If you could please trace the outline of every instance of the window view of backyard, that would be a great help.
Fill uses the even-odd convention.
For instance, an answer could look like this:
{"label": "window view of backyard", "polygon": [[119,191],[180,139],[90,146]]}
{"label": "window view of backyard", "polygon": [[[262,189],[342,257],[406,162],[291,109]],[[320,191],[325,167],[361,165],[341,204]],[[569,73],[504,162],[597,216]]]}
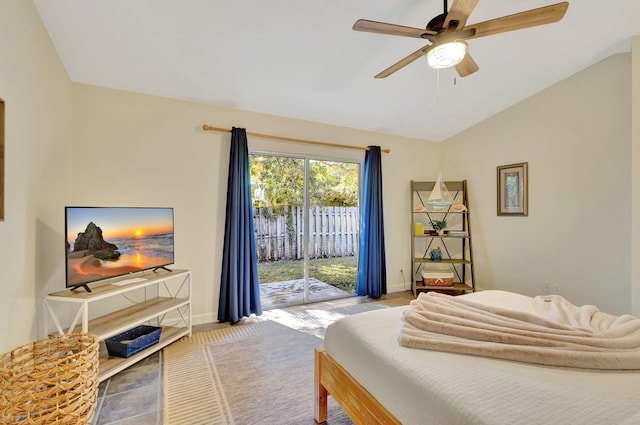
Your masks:
{"label": "window view of backyard", "polygon": [[269,155],[251,154],[250,159],[257,255],[263,308],[354,295],[357,273],[359,230],[359,209],[358,205],[359,163],[340,162]]}

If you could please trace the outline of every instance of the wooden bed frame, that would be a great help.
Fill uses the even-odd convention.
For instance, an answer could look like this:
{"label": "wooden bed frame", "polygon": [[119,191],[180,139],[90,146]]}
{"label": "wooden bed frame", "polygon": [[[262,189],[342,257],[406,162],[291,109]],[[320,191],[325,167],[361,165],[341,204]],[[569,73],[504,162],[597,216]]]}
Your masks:
{"label": "wooden bed frame", "polygon": [[327,407],[329,394],[331,395],[353,421],[356,425],[360,424],[373,425],[377,424],[382,425],[388,424],[401,425],[401,423],[346,371],[322,348],[316,348],[315,353],[315,418],[317,425],[327,422],[328,411]]}

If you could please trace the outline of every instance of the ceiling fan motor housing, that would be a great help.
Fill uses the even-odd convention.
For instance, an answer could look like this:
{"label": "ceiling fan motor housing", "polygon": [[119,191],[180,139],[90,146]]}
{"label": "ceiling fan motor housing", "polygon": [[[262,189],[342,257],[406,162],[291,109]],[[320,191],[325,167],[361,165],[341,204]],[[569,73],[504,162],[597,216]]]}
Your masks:
{"label": "ceiling fan motor housing", "polygon": [[443,25],[445,21],[447,15],[448,14],[444,13],[437,16],[430,20],[426,27],[426,29],[430,31],[439,32],[444,29]]}

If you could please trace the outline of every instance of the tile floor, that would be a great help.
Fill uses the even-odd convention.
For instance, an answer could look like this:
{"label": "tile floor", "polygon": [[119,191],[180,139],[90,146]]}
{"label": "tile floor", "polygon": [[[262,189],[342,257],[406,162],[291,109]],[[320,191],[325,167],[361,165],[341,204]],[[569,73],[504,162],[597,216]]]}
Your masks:
{"label": "tile floor", "polygon": [[131,424],[140,425],[151,425],[162,424],[162,386],[161,367],[162,351],[159,351],[101,383],[99,387],[98,400],[94,421],[96,425],[116,424],[121,425]]}
{"label": "tile floor", "polygon": [[[93,425],[105,425],[109,424],[120,425],[157,425],[162,424],[162,351],[159,351],[101,383],[99,387],[98,401]],[[338,299],[311,304],[291,306],[283,309],[294,315],[298,312],[302,314],[309,308],[318,309],[348,309],[352,305],[368,302],[379,301],[391,298],[401,297],[412,298],[411,291],[385,295],[379,300],[375,300],[365,297],[353,297]],[[195,332],[215,329],[230,325],[217,323],[212,323],[194,326],[193,331]],[[268,315],[269,311],[264,314]]]}

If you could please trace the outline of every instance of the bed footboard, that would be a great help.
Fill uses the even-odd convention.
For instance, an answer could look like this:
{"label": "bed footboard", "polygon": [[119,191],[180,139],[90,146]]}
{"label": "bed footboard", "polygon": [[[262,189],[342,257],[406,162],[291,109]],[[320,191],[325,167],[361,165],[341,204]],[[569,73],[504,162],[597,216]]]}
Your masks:
{"label": "bed footboard", "polygon": [[376,425],[394,424],[401,425],[399,421],[390,413],[363,387],[328,354],[321,348],[316,348],[315,353],[315,417],[316,423],[320,424],[327,421],[328,410],[327,406],[329,393],[356,424]]}

